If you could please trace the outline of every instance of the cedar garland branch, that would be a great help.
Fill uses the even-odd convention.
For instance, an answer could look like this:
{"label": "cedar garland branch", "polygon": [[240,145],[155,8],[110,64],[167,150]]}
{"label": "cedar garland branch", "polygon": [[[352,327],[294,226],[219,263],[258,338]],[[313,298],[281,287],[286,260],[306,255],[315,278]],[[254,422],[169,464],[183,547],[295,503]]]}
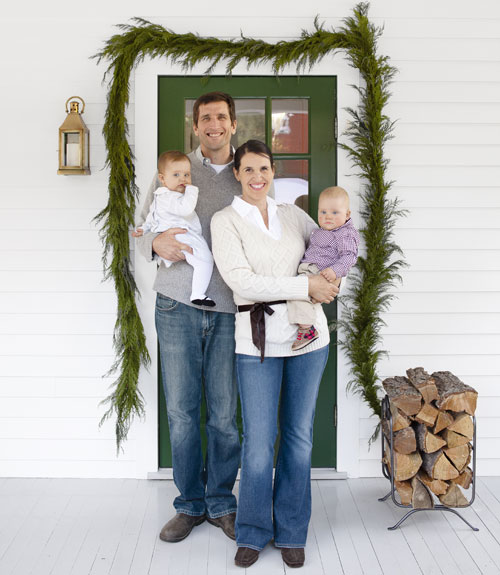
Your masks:
{"label": "cedar garland branch", "polygon": [[377,40],[383,31],[368,20],[369,3],[359,3],[338,30],[326,30],[316,17],[313,32],[303,30],[299,39],[272,44],[242,35],[237,39],[226,40],[189,33],[183,35],[139,18],[118,26],[120,33],[112,36],[93,58],[109,63],[103,78],[109,77],[107,107],[103,132],[107,150],[106,165],[109,169],[109,203],[96,217],[102,228],[104,278],[114,280],[118,301],[118,311],[114,334],[116,360],[109,373],[119,372],[118,379],[112,384],[114,391],[103,401],[110,405],[102,421],[116,414],[116,435],[118,450],[126,439],[133,417],[144,415],[143,398],[138,387],[139,368],[150,364],[143,327],[135,303],[135,297],[138,292],[131,269],[129,250],[129,229],[133,226],[138,190],[135,183],[134,158],[127,139],[128,129],[126,110],[129,100],[129,83],[132,70],[146,58],[163,58],[179,64],[186,72],[201,63],[207,63],[206,76],[210,75],[219,63],[225,62],[227,75],[231,75],[237,64],[246,63],[248,69],[269,62],[277,76],[288,65],[295,65],[298,74],[308,71],[328,54],[344,51],[351,66],[360,70],[363,86],[353,86],[360,94],[359,110],[349,109],[350,123],[345,133],[350,144],[342,144],[365,184],[360,209],[365,224],[361,232],[366,244],[366,257],[360,257],[352,277],[350,295],[343,298],[344,318],[339,324],[344,334],[342,344],[351,362],[351,390],[362,395],[374,413],[380,416],[379,381],[375,366],[384,352],[378,349],[380,344],[381,313],[388,308],[391,298],[389,290],[400,278],[399,271],[404,264],[399,247],[393,242],[394,223],[403,213],[396,200],[389,200],[387,195],[392,183],[386,180],[387,161],[384,156],[384,145],[392,136],[393,124],[383,112],[390,95],[388,88],[396,71],[387,57],[377,55]]}

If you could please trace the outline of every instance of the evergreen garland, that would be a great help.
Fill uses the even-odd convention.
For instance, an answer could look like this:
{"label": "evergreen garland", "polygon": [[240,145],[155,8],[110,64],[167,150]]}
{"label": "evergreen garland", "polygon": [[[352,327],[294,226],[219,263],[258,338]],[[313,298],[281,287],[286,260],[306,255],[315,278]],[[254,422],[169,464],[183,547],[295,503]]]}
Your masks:
{"label": "evergreen garland", "polygon": [[122,33],[112,36],[95,58],[109,62],[105,75],[111,74],[103,132],[107,150],[106,166],[110,167],[108,204],[95,218],[102,223],[101,234],[104,246],[105,277],[114,279],[118,300],[118,315],[113,336],[117,359],[110,372],[120,371],[112,394],[104,401],[111,404],[102,421],[116,413],[116,434],[118,449],[125,439],[134,416],[144,416],[143,398],[138,388],[139,367],[150,363],[143,327],[135,303],[137,289],[131,270],[129,251],[129,229],[133,226],[138,189],[135,183],[134,158],[127,140],[128,128],[125,113],[129,100],[129,80],[132,69],[147,57],[154,58],[162,57],[181,64],[186,72],[202,61],[208,63],[207,76],[219,62],[225,62],[228,76],[240,62],[246,61],[248,67],[269,61],[277,76],[287,65],[294,64],[298,73],[309,70],[327,54],[343,50],[352,66],[359,70],[365,86],[357,87],[360,97],[359,110],[348,109],[351,120],[346,133],[353,145],[343,145],[366,184],[362,197],[361,213],[366,226],[361,231],[367,247],[366,257],[360,257],[351,282],[351,294],[344,299],[344,319],[339,323],[345,333],[343,345],[352,364],[351,390],[362,395],[375,414],[380,415],[380,404],[377,394],[379,386],[375,367],[382,352],[376,348],[380,342],[381,312],[387,309],[391,297],[387,291],[399,277],[398,272],[404,262],[393,257],[401,252],[392,237],[396,219],[401,213],[396,202],[386,198],[391,184],[384,179],[387,163],[383,152],[384,144],[391,136],[393,125],[383,112],[389,96],[388,87],[396,70],[390,65],[387,57],[377,56],[377,39],[383,31],[371,24],[368,18],[368,3],[359,3],[338,31],[326,31],[316,17],[313,32],[302,31],[300,39],[272,44],[242,36],[237,40],[221,40],[212,37],[204,38],[192,33],[180,34],[138,18],[133,19],[134,24],[119,25]]}

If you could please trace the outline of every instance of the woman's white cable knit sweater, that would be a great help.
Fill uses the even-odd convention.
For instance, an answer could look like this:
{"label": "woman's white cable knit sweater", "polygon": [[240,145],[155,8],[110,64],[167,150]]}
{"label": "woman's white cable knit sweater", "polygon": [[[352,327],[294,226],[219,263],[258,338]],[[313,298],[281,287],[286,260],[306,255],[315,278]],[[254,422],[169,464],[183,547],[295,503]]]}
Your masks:
{"label": "woman's white cable knit sweater", "polygon": [[[279,300],[308,300],[308,280],[306,276],[297,276],[297,268],[304,253],[307,241],[316,224],[303,210],[293,205],[284,204],[276,206],[281,228],[281,239],[276,239],[265,233],[253,223],[240,216],[231,205],[213,215],[211,224],[212,250],[217,267],[223,279],[233,292],[236,305],[241,305]],[[323,347],[329,343],[329,332],[326,318],[320,304],[315,304],[316,320],[314,324],[319,333],[320,337],[305,348],[292,352],[291,346],[296,337],[297,325],[289,323],[286,304],[273,305],[274,314],[266,316],[266,337],[265,356],[272,357],[298,355]],[[236,314],[236,353],[259,356],[259,350],[253,345],[249,311]]]}

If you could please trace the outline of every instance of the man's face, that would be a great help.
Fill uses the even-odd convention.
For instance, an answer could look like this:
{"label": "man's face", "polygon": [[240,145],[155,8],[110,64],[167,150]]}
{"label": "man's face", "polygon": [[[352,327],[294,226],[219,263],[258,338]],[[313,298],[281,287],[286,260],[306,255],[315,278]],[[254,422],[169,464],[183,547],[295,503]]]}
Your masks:
{"label": "man's face", "polygon": [[208,151],[215,152],[230,146],[231,137],[236,131],[236,121],[231,123],[229,108],[226,102],[220,101],[200,105],[199,110],[198,124],[193,126],[193,130],[200,140],[202,154]]}

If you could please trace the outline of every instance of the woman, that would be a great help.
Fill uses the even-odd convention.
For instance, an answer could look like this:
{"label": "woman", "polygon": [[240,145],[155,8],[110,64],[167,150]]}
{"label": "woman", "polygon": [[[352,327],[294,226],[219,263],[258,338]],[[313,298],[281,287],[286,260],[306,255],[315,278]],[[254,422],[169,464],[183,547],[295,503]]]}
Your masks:
{"label": "woman", "polygon": [[[242,188],[242,195],[235,198],[231,205],[214,215],[211,224],[213,254],[220,273],[233,292],[238,311],[236,315],[236,367],[243,422],[242,464],[236,525],[237,554],[234,561],[238,566],[247,567],[254,563],[265,545],[274,538],[274,546],[281,548],[284,562],[291,567],[301,567],[304,562],[304,550],[311,510],[310,467],[314,413],[319,384],[328,356],[329,330],[321,305],[317,303],[316,327],[320,337],[301,350],[290,351],[296,335],[296,326],[288,322],[286,300],[306,300],[310,297],[317,302],[331,302],[339,290],[321,276],[296,276],[296,271],[305,249],[306,241],[316,224],[305,212],[292,205],[278,205],[267,195],[274,177],[274,165],[271,150],[263,143],[252,139],[239,148],[234,155],[234,173]],[[274,485],[272,480],[274,447],[276,437],[280,391],[281,395],[279,418],[281,436]]]}

